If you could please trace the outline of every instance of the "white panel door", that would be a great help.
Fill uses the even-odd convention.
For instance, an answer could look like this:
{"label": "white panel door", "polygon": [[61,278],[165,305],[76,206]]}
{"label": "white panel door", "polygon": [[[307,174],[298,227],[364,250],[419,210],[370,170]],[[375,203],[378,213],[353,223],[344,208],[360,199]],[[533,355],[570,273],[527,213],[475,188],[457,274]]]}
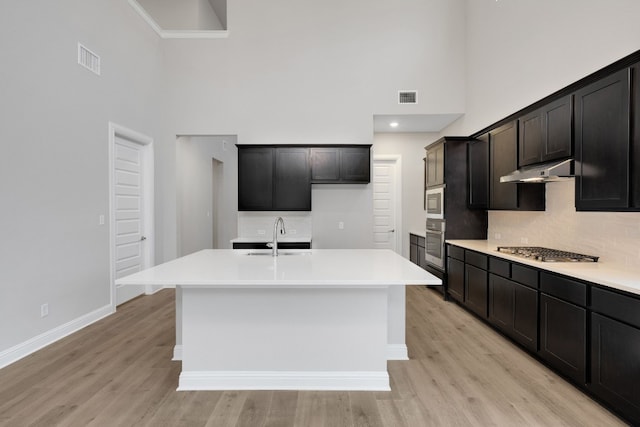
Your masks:
{"label": "white panel door", "polygon": [[374,248],[379,249],[390,249],[397,252],[398,248],[396,234],[396,181],[395,183],[397,166],[395,161],[374,161],[373,172],[373,218],[374,222],[373,227],[373,234]]}
{"label": "white panel door", "polygon": [[[144,218],[143,158],[142,145],[131,142],[116,135],[114,148],[113,195],[113,210],[115,228],[114,243],[115,279],[137,272],[147,267],[145,263],[144,248],[146,238],[143,234],[144,226],[143,222]],[[121,304],[135,297],[144,293],[144,286],[121,286],[116,288],[116,305]]]}

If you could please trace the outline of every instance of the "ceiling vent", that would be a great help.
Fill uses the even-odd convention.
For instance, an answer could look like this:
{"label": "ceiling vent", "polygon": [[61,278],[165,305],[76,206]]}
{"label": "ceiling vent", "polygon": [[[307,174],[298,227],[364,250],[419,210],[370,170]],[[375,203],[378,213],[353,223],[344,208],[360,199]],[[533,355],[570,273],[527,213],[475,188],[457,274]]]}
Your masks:
{"label": "ceiling vent", "polygon": [[399,91],[398,94],[398,103],[401,104],[417,104],[417,91],[413,90],[414,91]]}
{"label": "ceiling vent", "polygon": [[100,57],[96,54],[78,42],[78,64],[86,68],[96,74],[100,76]]}

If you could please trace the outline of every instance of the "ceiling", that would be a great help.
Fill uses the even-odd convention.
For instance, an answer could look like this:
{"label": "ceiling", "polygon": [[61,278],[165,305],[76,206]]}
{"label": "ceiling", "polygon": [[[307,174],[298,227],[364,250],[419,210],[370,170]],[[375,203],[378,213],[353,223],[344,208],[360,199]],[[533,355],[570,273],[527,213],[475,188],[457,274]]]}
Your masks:
{"label": "ceiling", "polygon": [[[379,133],[401,133],[424,132],[439,132],[463,115],[456,113],[454,114],[413,114],[381,115],[374,115],[374,132]],[[398,123],[398,127],[391,127],[390,123]]]}

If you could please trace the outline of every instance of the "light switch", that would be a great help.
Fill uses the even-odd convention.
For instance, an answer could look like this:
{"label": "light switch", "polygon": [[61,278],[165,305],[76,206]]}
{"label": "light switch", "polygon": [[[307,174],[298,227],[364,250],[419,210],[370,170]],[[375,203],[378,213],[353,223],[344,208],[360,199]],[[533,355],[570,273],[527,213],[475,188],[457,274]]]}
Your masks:
{"label": "light switch", "polygon": [[343,228],[344,230],[344,222],[340,221],[338,224],[338,229],[342,230]]}

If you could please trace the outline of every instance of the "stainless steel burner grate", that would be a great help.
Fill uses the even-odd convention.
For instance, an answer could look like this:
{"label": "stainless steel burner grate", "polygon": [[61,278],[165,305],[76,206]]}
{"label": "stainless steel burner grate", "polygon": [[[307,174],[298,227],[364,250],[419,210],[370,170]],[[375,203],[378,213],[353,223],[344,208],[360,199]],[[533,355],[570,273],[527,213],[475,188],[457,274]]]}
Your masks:
{"label": "stainless steel burner grate", "polygon": [[533,259],[544,262],[598,262],[599,257],[563,251],[541,247],[514,247],[500,246],[496,249],[500,252],[506,253],[521,257]]}

